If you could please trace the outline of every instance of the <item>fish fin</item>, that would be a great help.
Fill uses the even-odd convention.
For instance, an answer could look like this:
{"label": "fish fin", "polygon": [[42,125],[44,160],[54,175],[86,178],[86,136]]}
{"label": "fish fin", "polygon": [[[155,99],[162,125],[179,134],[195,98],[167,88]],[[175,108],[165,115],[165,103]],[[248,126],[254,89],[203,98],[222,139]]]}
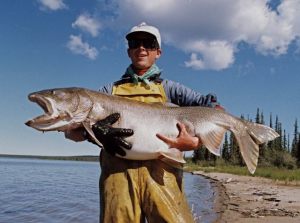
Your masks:
{"label": "fish fin", "polygon": [[90,126],[91,125],[87,122],[82,122],[82,123],[84,127],[88,133],[96,143],[98,145],[102,148],[103,148],[103,144],[100,142],[99,141],[96,137]]}
{"label": "fish fin", "polygon": [[198,136],[200,139],[202,143],[209,151],[215,155],[220,156],[220,150],[221,146],[225,133],[227,130],[226,128],[220,125],[213,123],[206,122],[201,124],[201,128],[198,129],[196,136]]}
{"label": "fish fin", "polygon": [[272,128],[262,125],[242,120],[242,122],[246,125],[236,130],[234,129],[232,130],[238,143],[240,148],[241,154],[251,174],[255,174],[254,173],[256,169],[258,160],[259,152],[259,144],[261,144],[274,139],[279,136]]}
{"label": "fish fin", "polygon": [[160,156],[159,155],[159,159],[171,166],[181,169],[183,168],[183,165],[181,165],[187,162],[183,159],[184,155],[183,152],[179,151],[179,150],[174,148],[170,148],[168,152],[159,152]]}
{"label": "fish fin", "polygon": [[273,129],[269,127],[264,125],[246,121],[245,120],[241,120],[247,125],[248,129],[248,133],[249,131],[250,135],[257,144],[262,144],[275,139],[275,138],[279,137],[279,134]]}
{"label": "fish fin", "polygon": [[247,167],[251,174],[255,174],[254,173],[256,169],[258,160],[259,152],[259,147],[257,143],[253,139],[250,135],[249,133],[244,134],[240,132],[236,131],[238,132],[233,131],[234,135],[238,143],[240,150],[242,156],[247,166]]}

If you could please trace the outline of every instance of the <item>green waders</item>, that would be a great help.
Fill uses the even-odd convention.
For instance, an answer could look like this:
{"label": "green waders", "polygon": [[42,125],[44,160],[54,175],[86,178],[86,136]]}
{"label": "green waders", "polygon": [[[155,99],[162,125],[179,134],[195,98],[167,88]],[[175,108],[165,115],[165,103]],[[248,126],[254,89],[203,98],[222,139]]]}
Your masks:
{"label": "green waders", "polygon": [[[148,160],[144,161],[128,160],[112,156],[102,150],[100,160],[101,165],[100,190],[100,223],[143,223],[147,219],[148,223],[159,223],[163,222],[174,223],[193,223],[193,217],[183,191],[182,184],[183,170],[179,169],[170,166],[160,160]],[[167,101],[167,97],[161,84],[153,82],[146,86],[142,83],[135,84],[129,83],[114,86],[112,94],[148,103],[159,102],[163,103]]]}
{"label": "green waders", "polygon": [[149,223],[159,223],[163,222],[174,223],[189,223],[194,222],[192,214],[184,194],[182,184],[183,171],[179,169],[172,167],[165,163],[159,160],[136,161],[113,157],[102,150],[101,159],[101,169],[102,171],[100,179],[100,202],[100,223],[141,223],[145,222],[145,217]]}

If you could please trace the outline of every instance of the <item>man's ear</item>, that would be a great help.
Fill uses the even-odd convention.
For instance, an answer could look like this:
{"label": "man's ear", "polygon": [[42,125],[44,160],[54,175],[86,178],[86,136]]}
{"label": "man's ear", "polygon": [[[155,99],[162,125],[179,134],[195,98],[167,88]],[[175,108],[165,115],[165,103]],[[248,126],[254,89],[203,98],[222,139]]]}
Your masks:
{"label": "man's ear", "polygon": [[159,59],[162,53],[162,50],[161,49],[157,49],[157,52],[156,59]]}

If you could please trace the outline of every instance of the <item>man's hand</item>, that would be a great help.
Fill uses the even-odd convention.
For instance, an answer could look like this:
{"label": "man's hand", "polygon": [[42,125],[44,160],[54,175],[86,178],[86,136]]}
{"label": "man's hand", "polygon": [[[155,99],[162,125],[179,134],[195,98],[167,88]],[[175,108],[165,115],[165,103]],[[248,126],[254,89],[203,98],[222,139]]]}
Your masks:
{"label": "man's hand", "polygon": [[178,122],[177,127],[179,131],[179,136],[178,134],[177,138],[170,138],[160,134],[157,134],[156,136],[170,146],[170,148],[176,148],[180,150],[181,151],[187,151],[194,150],[200,147],[202,144],[201,140],[197,137],[193,136],[188,133],[184,124]]}
{"label": "man's hand", "polygon": [[[130,136],[134,133],[132,129],[114,128],[112,126],[120,117],[120,113],[113,113],[104,119],[97,122],[92,126],[92,129],[97,139],[102,143],[105,150],[106,151],[113,156],[117,154],[123,156],[127,155],[125,150],[127,150],[131,149],[132,145],[125,140],[123,139]],[[88,140],[91,141],[93,140]]]}

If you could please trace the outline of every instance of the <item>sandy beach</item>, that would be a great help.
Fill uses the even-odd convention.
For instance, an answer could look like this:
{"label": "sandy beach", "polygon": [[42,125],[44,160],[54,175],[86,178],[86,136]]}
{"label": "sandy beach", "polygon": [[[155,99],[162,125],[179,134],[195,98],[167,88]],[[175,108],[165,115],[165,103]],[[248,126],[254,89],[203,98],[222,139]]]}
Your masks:
{"label": "sandy beach", "polygon": [[282,183],[259,177],[240,176],[222,173],[205,173],[201,171],[196,171],[192,173],[207,177],[211,180],[213,187],[216,187],[216,199],[215,203],[216,211],[221,214],[217,222],[240,223],[240,222],[247,223],[280,223],[284,222],[293,223],[300,223],[300,186],[284,185]]}

